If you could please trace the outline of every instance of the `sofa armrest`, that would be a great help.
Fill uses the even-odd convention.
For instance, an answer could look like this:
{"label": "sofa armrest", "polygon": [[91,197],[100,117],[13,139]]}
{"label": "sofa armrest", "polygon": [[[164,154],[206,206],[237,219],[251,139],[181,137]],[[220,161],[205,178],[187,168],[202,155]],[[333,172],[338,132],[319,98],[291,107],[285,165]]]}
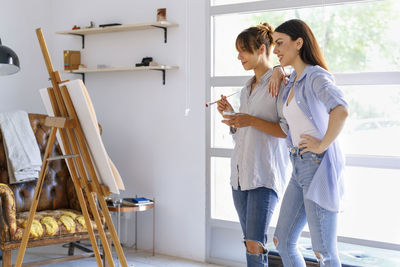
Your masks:
{"label": "sofa armrest", "polygon": [[0,183],[0,206],[1,210],[0,219],[0,237],[2,241],[9,241],[11,236],[14,236],[17,228],[16,221],[16,209],[15,198],[13,192],[7,184]]}

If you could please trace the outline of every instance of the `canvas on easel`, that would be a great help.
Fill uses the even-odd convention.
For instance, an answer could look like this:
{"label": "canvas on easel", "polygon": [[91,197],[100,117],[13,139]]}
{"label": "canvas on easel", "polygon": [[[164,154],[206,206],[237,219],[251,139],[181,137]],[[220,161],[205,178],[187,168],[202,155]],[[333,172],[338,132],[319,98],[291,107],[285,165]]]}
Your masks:
{"label": "canvas on easel", "polygon": [[[84,192],[88,202],[91,213],[97,226],[97,230],[102,244],[108,266],[114,266],[110,245],[107,241],[106,233],[102,226],[101,220],[97,206],[95,196],[103,214],[120,262],[122,266],[127,267],[127,263],[107,206],[104,198],[112,192],[118,193],[123,184],[114,166],[107,155],[99,133],[97,121],[92,104],[83,83],[79,81],[69,82],[62,81],[58,71],[54,71],[41,29],[37,29],[36,31],[45,62],[53,87],[41,92],[48,113],[55,116],[46,118],[46,125],[51,127],[51,131],[43,160],[43,166],[35,190],[34,198],[32,203],[15,266],[20,267],[25,253],[33,220],[36,210],[48,164],[52,160],[66,160],[85,221],[98,266],[102,266],[102,263],[93,228],[90,221],[89,211],[85,201]],[[64,156],[55,159],[49,157],[51,148],[57,137],[61,142]]]}
{"label": "canvas on easel", "polygon": [[[97,120],[94,108],[89,95],[85,86],[81,80],[73,80],[60,85],[66,87],[78,117],[89,148],[91,157],[101,184],[107,185],[111,193],[119,194],[119,190],[125,190],[123,182],[118,172],[108,155],[101,138]],[[40,92],[41,97],[49,116],[54,116],[49,95],[47,89],[41,89]],[[60,137],[58,137],[59,144],[61,142]]]}

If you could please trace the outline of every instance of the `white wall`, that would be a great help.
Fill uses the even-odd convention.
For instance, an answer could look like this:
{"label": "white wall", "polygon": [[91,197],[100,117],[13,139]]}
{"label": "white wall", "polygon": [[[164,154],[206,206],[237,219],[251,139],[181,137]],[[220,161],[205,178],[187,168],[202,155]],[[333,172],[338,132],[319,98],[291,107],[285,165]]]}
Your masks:
{"label": "white wall", "polygon": [[[206,7],[204,1],[190,1],[190,6],[186,7],[188,0],[172,0],[134,1],[128,0],[106,1],[52,1],[44,0],[32,2],[27,0],[16,3],[7,0],[8,12],[0,17],[0,22],[9,28],[0,28],[0,36],[5,44],[13,48],[19,55],[23,71],[13,76],[0,77],[0,110],[24,109],[30,112],[44,112],[37,90],[50,85],[34,31],[38,27],[42,28],[56,70],[61,70],[63,66],[62,50],[81,50],[80,37],[56,35],[55,31],[71,29],[74,24],[84,26],[93,21],[97,24],[116,22],[127,24],[155,21],[157,8],[166,7],[168,20],[178,23],[180,27],[168,29],[168,44],[163,43],[163,32],[159,29],[87,36],[81,61],[89,67],[94,67],[98,64],[106,64],[114,66],[132,66],[146,56],[151,56],[159,63],[180,66],[179,71],[166,71],[166,85],[162,85],[161,72],[129,72],[90,74],[86,76],[86,84],[94,104],[99,121],[103,127],[103,140],[110,156],[121,173],[127,189],[121,196],[138,195],[156,199],[156,252],[204,261],[205,257],[205,113],[205,13]],[[151,213],[140,213],[139,218],[139,247],[151,248]],[[184,116],[187,101],[191,103],[189,116]],[[76,79],[79,75],[62,75],[62,79]],[[186,88],[190,88],[189,98],[186,102]],[[132,243],[133,235],[129,234],[127,243]],[[131,233],[135,220],[131,220]]]}
{"label": "white wall", "polygon": [[47,86],[47,82],[48,75],[42,69],[44,65],[36,37],[35,29],[49,22],[46,18],[50,12],[48,4],[50,1],[46,0],[42,0],[39,7],[36,1],[24,1],[2,0],[0,12],[0,36],[3,45],[7,46],[16,52],[20,59],[21,71],[11,76],[0,76],[0,112],[8,110],[23,109],[29,112],[45,112],[40,103],[40,97],[37,91],[39,87]]}

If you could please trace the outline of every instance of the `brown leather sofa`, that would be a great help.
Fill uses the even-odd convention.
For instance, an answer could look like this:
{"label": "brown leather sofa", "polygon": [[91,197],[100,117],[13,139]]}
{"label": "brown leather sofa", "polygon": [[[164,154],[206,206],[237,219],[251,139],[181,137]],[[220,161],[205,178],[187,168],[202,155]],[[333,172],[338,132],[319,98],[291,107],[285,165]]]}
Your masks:
{"label": "brown leather sofa", "polygon": [[[48,245],[59,243],[67,243],[89,238],[72,181],[70,177],[68,169],[64,160],[50,161],[48,168],[30,235],[28,247]],[[11,266],[11,253],[13,249],[17,249],[21,241],[25,224],[29,214],[29,210],[32,203],[36,181],[27,182],[16,184],[9,184],[7,165],[7,161],[4,150],[3,139],[0,132],[0,248],[3,253],[3,262],[2,266]],[[37,114],[29,114],[29,119],[43,158],[47,142],[50,133],[50,129],[44,125],[45,115]],[[56,144],[53,147],[51,156],[55,156],[63,154],[56,140]],[[73,254],[73,250],[70,247],[69,254]],[[96,229],[96,224],[92,222],[94,229]]]}

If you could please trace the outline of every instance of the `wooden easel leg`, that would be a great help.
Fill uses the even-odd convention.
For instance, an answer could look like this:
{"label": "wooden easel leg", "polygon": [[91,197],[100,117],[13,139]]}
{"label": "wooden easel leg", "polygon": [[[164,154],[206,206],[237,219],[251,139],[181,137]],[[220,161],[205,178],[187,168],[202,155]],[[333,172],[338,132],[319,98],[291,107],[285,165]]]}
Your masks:
{"label": "wooden easel leg", "polygon": [[[67,161],[71,176],[75,189],[81,209],[83,215],[85,220],[86,225],[92,246],[96,259],[98,266],[101,266],[101,256],[97,244],[95,235],[93,229],[88,211],[81,186],[81,184],[78,179],[78,176],[73,159],[69,158],[68,157]],[[52,104],[54,113],[60,114],[60,110],[57,107],[57,102],[55,93],[53,89],[48,89],[49,96]],[[67,138],[68,130],[64,129],[60,129],[59,133],[63,144],[68,144]],[[69,146],[64,145],[64,149],[66,154],[71,154],[71,150]],[[81,162],[81,158],[77,158],[77,162]],[[76,154],[79,154],[79,151],[72,151]]]}
{"label": "wooden easel leg", "polygon": [[[112,241],[111,237],[107,236],[107,242],[110,248],[111,246],[112,248]],[[103,261],[104,264],[103,267],[110,267],[107,263],[106,261]]]}
{"label": "wooden easel leg", "polygon": [[26,226],[24,232],[20,247],[18,251],[18,254],[15,266],[20,267],[22,264],[23,258],[26,250],[27,244],[29,237],[32,224],[37,207],[41,192],[48,164],[47,158],[49,157],[50,153],[55,141],[57,128],[52,127],[48,142],[43,159],[43,163],[41,169],[40,174],[35,190],[33,201],[30,210],[29,215]]}
{"label": "wooden easel leg", "polygon": [[102,224],[99,213],[98,212],[97,206],[94,199],[92,194],[89,190],[87,186],[85,190],[88,199],[90,208],[91,208],[92,214],[96,223],[98,232],[102,243],[103,249],[103,253],[104,253],[107,260],[108,266],[112,267],[115,265],[114,264],[111,251],[111,246],[110,248],[108,241],[107,243],[107,238],[104,229],[100,226],[102,226]]}
{"label": "wooden easel leg", "polygon": [[[90,219],[83,194],[82,187],[85,191],[93,217],[97,226],[98,231],[103,247],[103,252],[110,267],[114,266],[111,250],[107,243],[105,234],[100,218],[95,201],[91,192],[89,189],[85,168],[81,158],[80,157],[76,159],[77,170],[71,158],[68,160],[71,176],[79,201],[88,229],[92,245],[96,254],[96,258],[98,262],[98,266],[101,266],[100,256],[91,225]],[[70,143],[71,147],[64,147],[65,153],[69,154],[71,153],[78,154],[82,153],[77,146],[75,136],[72,130],[68,128],[60,130],[60,136],[64,145]],[[54,90],[48,90],[54,112],[63,116],[67,116],[65,108],[63,105],[57,105],[57,102],[61,104],[62,102],[62,95],[53,89]],[[77,173],[79,173],[81,178],[79,180]]]}
{"label": "wooden easel leg", "polygon": [[3,250],[2,253],[3,253],[2,256],[2,267],[11,267],[12,254],[12,250]]}
{"label": "wooden easel leg", "polygon": [[101,208],[105,217],[108,228],[111,234],[112,239],[119,259],[123,267],[127,267],[127,262],[121,245],[119,240],[118,235],[113,224],[112,219],[107,206],[104,196],[98,194],[99,202]]}
{"label": "wooden easel leg", "polygon": [[[82,190],[79,186],[79,184],[76,178],[76,173],[73,174],[75,175],[71,175],[75,188],[76,193],[81,207],[82,213],[84,217],[86,225],[89,235],[93,250],[95,254],[96,259],[98,267],[99,266],[101,266],[101,257],[94,232],[91,222],[90,217],[83,194]],[[73,173],[73,171],[70,172]]]}
{"label": "wooden easel leg", "polygon": [[[82,149],[80,151],[84,161],[87,165],[88,172],[90,176],[92,181],[93,187],[92,187],[97,196],[101,209],[105,217],[107,226],[111,234],[114,245],[120,262],[123,267],[127,267],[127,262],[119,240],[118,236],[116,232],[107,206],[105,202],[105,197],[99,183],[89,154],[87,149]],[[76,142],[71,142],[72,150],[73,152],[78,149],[77,145],[82,148],[87,146],[86,144],[83,132],[79,124],[75,128],[66,130],[71,141],[74,135],[78,144],[74,143]],[[61,97],[64,101],[69,117],[77,120],[77,116],[75,111],[67,89],[64,85],[60,90],[62,95]],[[95,203],[92,195],[87,194],[92,213],[96,221],[96,224],[99,225],[97,219],[101,223]],[[109,247],[106,241],[104,231],[99,231],[100,237],[107,257]],[[83,165],[80,160],[77,160],[79,169],[83,168]],[[85,175],[82,180],[87,183],[86,176]],[[85,184],[85,191],[90,189]],[[113,264],[110,266],[114,266]]]}
{"label": "wooden easel leg", "polygon": [[[70,173],[78,199],[81,208],[82,214],[84,217],[89,236],[98,266],[101,266],[101,256],[97,244],[95,236],[88,211],[81,186],[81,184],[78,179],[78,175],[75,166],[75,164],[72,158],[67,158],[67,162]],[[48,92],[49,96],[53,109],[53,110],[56,115],[60,115],[61,112],[58,106],[55,92],[53,88],[48,88]],[[71,150],[69,146],[64,144],[68,144],[68,140],[66,138],[66,132],[67,130],[63,128],[59,132],[61,139],[64,145],[64,154],[71,154]],[[79,154],[79,152],[74,151],[75,154]],[[77,161],[81,160],[79,157]],[[71,250],[70,247],[69,254]]]}

